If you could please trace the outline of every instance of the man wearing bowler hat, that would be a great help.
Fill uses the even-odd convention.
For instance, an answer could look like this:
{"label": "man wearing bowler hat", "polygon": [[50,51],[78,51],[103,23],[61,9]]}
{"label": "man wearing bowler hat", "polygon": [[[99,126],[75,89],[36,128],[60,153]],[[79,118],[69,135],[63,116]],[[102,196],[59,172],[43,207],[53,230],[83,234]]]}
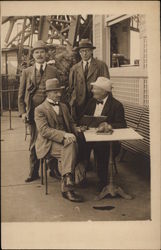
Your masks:
{"label": "man wearing bowler hat", "polygon": [[96,47],[93,46],[92,42],[88,39],[81,39],[79,43],[78,50],[80,54],[82,60],[78,63],[74,65],[71,69],[69,77],[69,91],[70,101],[71,110],[73,118],[77,121],[77,120],[84,109],[88,101],[92,96],[92,92],[91,91],[92,87],[89,83],[96,81],[96,80],[99,76],[103,76],[109,78],[109,73],[107,65],[104,62],[97,59],[93,58],[93,51]]}
{"label": "man wearing bowler hat", "polygon": [[[122,104],[112,96],[112,84],[111,80],[104,77],[98,77],[96,81],[90,84],[92,85],[93,98],[90,99],[86,106],[84,110],[84,115],[94,116],[96,118],[101,116],[104,120],[98,125],[98,131],[100,130],[103,132],[108,133],[112,132],[112,129],[121,128],[126,128],[126,123],[124,113],[124,109]],[[95,143],[89,143],[85,145],[87,146],[82,147],[84,150],[88,161],[91,148],[95,149],[94,150],[95,157],[97,161],[97,171],[100,182],[99,185],[100,188],[104,187],[107,183],[107,179],[109,154],[109,142],[97,142]],[[120,142],[113,142],[113,156],[116,157],[120,150]]]}
{"label": "man wearing bowler hat", "polygon": [[28,123],[29,128],[30,132],[30,168],[29,177],[24,181],[31,182],[39,178],[39,173],[38,175],[39,167],[39,161],[36,156],[35,149],[35,142],[37,135],[36,125],[34,119],[34,111],[35,107],[42,103],[46,97],[45,90],[45,80],[55,77],[59,78],[57,71],[55,67],[47,64],[46,61],[46,54],[47,50],[46,45],[42,40],[38,40],[33,46],[32,52],[35,63],[33,66],[27,68],[22,71],[22,75],[20,81],[19,91],[18,98],[19,111],[23,121]]}
{"label": "man wearing bowler hat", "polygon": [[74,192],[74,179],[75,167],[77,163],[77,159],[78,147],[76,138],[77,134],[77,131],[71,116],[67,107],[64,103],[60,102],[60,100],[64,87],[60,85],[58,79],[55,78],[46,80],[46,93],[47,97],[46,100],[35,109],[35,120],[38,131],[38,136],[36,142],[36,152],[38,159],[45,157],[49,158],[53,157],[57,158],[61,157],[61,165],[59,170],[61,174],[61,188],[62,196],[67,199],[74,202],[81,202],[82,198]]}

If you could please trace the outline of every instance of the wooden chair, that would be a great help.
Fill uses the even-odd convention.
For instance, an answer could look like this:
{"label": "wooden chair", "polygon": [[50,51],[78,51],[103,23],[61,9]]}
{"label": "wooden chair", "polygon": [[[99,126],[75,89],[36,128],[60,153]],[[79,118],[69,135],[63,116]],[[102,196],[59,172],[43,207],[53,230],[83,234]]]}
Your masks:
{"label": "wooden chair", "polygon": [[58,160],[58,167],[61,163],[60,155],[58,156],[49,158],[45,157],[40,159],[40,163],[41,175],[41,185],[44,185],[44,171],[45,173],[45,193],[47,196],[48,192],[48,174],[47,172],[49,168],[49,162],[55,158]]}

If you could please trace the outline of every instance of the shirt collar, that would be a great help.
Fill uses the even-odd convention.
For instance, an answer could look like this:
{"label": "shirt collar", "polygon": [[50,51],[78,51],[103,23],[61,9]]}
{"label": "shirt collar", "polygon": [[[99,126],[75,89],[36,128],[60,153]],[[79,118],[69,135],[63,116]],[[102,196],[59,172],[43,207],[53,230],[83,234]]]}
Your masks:
{"label": "shirt collar", "polygon": [[106,102],[108,98],[108,96],[106,96],[103,100],[102,98],[103,104],[102,104],[103,106]]}
{"label": "shirt collar", "polygon": [[[38,70],[39,72],[41,64],[37,63],[35,63],[37,71]],[[41,65],[43,65],[43,71],[44,71],[47,63],[45,62]]]}
{"label": "shirt collar", "polygon": [[91,58],[87,61],[83,61],[83,62],[84,67],[88,61],[88,65],[90,65],[91,61],[92,58]]}
{"label": "shirt collar", "polygon": [[46,99],[49,103],[53,103],[55,102],[51,99],[47,97]]}

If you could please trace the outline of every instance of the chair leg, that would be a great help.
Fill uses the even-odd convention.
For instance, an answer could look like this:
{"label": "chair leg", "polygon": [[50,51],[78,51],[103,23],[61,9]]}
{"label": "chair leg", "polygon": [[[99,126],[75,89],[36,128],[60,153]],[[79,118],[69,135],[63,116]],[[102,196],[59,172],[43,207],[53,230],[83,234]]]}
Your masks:
{"label": "chair leg", "polygon": [[43,185],[44,184],[43,179],[44,179],[43,176],[43,159],[40,159],[40,163],[41,171],[41,185]]}
{"label": "chair leg", "polygon": [[44,159],[45,167],[45,183],[46,195],[48,194],[48,186],[47,173],[47,161],[48,160]]}

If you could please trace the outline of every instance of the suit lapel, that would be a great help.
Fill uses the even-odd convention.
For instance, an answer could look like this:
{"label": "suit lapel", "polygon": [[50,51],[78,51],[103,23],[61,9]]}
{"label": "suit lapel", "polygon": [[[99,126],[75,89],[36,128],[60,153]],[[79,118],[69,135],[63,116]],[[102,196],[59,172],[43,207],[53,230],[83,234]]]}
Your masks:
{"label": "suit lapel", "polygon": [[101,114],[102,115],[108,116],[110,111],[111,104],[112,100],[112,98],[111,94],[109,94],[108,99],[107,99]]}
{"label": "suit lapel", "polygon": [[63,117],[67,128],[68,132],[71,132],[71,128],[67,114],[65,108],[64,110],[64,106],[60,103],[60,109],[61,107]]}
{"label": "suit lapel", "polygon": [[83,68],[82,63],[82,61],[78,63],[78,65],[77,70],[80,75],[84,80],[85,81]]}
{"label": "suit lapel", "polygon": [[32,83],[36,86],[36,66],[35,63],[31,69],[31,79]]}
{"label": "suit lapel", "polygon": [[57,115],[52,106],[53,105],[49,105],[51,104],[46,100],[45,101],[45,107],[47,111],[51,118],[51,120],[54,120],[58,125]]}
{"label": "suit lapel", "polygon": [[97,67],[97,66],[96,62],[94,58],[92,58],[89,68],[88,72],[87,79],[93,74]]}

